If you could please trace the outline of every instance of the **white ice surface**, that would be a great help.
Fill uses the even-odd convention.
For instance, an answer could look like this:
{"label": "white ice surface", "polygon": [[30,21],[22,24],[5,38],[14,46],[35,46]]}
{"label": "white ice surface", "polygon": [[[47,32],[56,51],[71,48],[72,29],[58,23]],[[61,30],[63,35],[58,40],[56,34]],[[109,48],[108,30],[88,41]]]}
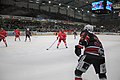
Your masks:
{"label": "white ice surface", "polygon": [[[5,47],[3,42],[0,42],[0,80],[74,80],[74,71],[76,67],[77,63],[77,57],[74,53],[74,45],[78,43],[79,38],[78,38],[75,40],[72,35],[67,37],[68,49],[66,49],[63,43],[63,41],[61,44],[59,48],[60,49],[56,49],[57,41],[50,50],[46,50],[54,41],[56,38],[56,36],[32,36],[32,40],[33,41],[29,42],[30,41],[24,42],[24,36],[21,37],[21,41],[14,41],[14,37],[7,37],[8,46],[7,48]],[[120,80],[120,36],[104,35],[100,35],[98,36],[102,42],[105,49],[106,60],[107,72],[108,80]],[[83,74],[83,76],[85,79],[86,80],[99,80],[92,66],[91,66],[85,74]]]}

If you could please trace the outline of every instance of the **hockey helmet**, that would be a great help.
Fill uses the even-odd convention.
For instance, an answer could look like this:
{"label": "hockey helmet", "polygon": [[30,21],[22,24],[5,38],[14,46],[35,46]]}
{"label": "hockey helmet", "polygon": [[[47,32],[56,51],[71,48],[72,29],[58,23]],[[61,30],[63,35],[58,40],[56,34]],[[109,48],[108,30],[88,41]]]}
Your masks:
{"label": "hockey helmet", "polygon": [[29,28],[26,29],[29,31]]}
{"label": "hockey helmet", "polygon": [[89,25],[85,25],[84,30],[88,30],[88,31],[92,32],[94,27],[93,26],[88,24]]}

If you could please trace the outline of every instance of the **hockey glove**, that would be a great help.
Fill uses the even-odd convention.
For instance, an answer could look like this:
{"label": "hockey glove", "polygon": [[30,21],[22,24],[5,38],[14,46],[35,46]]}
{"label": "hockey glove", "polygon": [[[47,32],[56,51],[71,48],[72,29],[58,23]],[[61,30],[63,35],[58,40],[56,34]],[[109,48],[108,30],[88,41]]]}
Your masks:
{"label": "hockey glove", "polygon": [[58,39],[60,37],[57,37],[57,41]]}
{"label": "hockey glove", "polygon": [[75,48],[75,54],[79,57],[81,54],[81,50],[83,47],[79,45],[76,45]]}

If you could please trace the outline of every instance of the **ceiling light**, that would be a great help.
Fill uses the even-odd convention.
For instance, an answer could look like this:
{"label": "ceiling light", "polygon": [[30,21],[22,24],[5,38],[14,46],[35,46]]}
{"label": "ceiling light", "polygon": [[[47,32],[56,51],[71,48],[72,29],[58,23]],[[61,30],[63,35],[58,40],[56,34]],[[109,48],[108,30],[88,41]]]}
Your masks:
{"label": "ceiling light", "polygon": [[76,8],[75,8],[76,10],[78,9]]}
{"label": "ceiling light", "polygon": [[70,6],[67,7],[70,8]]}
{"label": "ceiling light", "polygon": [[89,3],[87,0],[86,3]]}
{"label": "ceiling light", "polygon": [[61,3],[59,3],[59,6],[61,6]]}
{"label": "ceiling light", "polygon": [[50,4],[51,2],[52,1],[47,2]]}
{"label": "ceiling light", "polygon": [[90,11],[87,11],[88,14]]}

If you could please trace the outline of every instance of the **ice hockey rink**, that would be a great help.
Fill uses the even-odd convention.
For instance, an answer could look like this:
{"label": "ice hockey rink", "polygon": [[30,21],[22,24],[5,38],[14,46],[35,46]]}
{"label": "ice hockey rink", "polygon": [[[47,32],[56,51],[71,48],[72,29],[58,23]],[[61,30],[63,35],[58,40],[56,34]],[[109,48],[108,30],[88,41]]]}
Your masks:
{"label": "ice hockey rink", "polygon": [[[3,42],[0,42],[0,80],[74,80],[74,71],[77,65],[77,62],[78,58],[74,53],[74,47],[78,42],[79,38],[77,36],[77,39],[73,39],[73,35],[69,35],[67,38],[68,49],[67,47],[67,50],[62,42],[58,50],[56,47],[57,43],[57,41],[49,50],[45,50],[56,40],[56,36],[32,36],[32,40],[33,41],[29,42],[30,41],[24,42],[24,36],[21,37],[21,41],[18,41],[18,39],[15,43],[13,36],[8,36],[6,39],[8,43],[8,47],[5,47]],[[106,64],[107,68],[107,72],[108,80],[120,80],[120,40],[120,36],[114,35],[98,35],[99,38],[102,42],[105,49]],[[83,76],[84,80],[99,80],[93,68],[93,66],[92,65],[84,75],[83,73]]]}

